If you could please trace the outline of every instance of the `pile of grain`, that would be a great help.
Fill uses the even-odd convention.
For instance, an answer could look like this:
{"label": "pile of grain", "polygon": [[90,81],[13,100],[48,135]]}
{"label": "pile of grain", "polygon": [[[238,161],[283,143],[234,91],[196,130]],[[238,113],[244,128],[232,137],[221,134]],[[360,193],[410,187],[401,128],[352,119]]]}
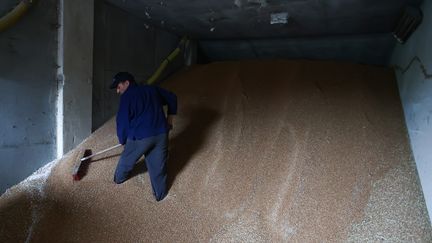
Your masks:
{"label": "pile of grain", "polygon": [[139,161],[131,179],[120,185],[112,183],[113,174],[121,148],[93,161],[82,181],[73,183],[71,175],[72,168],[87,147],[97,151],[117,143],[114,118],[110,120],[80,145],[55,164],[49,177],[45,176],[42,190],[30,190],[23,183],[12,188],[0,198],[0,242],[29,241],[38,242],[140,242],[153,241],[170,242],[223,241],[256,242],[292,241],[300,242],[371,241],[401,242],[405,241],[432,242],[431,228],[410,149],[395,80],[390,69],[343,63],[300,61],[245,61],[198,65],[179,73],[163,84],[179,96],[179,108],[174,130],[170,135],[169,179],[170,189],[168,197],[159,204],[154,200],[143,161]]}

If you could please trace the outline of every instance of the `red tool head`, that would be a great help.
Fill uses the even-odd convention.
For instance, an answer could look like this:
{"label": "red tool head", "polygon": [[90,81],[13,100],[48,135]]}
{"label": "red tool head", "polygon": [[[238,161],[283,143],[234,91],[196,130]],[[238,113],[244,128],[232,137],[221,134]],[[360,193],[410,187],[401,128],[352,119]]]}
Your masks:
{"label": "red tool head", "polygon": [[[87,172],[91,159],[86,159],[88,160],[81,161],[81,160],[79,161],[77,166],[74,168],[72,176],[73,177],[73,181],[78,181],[82,179],[85,175]],[[88,149],[84,151],[82,158],[84,158],[90,156],[92,153],[93,152],[89,149]]]}

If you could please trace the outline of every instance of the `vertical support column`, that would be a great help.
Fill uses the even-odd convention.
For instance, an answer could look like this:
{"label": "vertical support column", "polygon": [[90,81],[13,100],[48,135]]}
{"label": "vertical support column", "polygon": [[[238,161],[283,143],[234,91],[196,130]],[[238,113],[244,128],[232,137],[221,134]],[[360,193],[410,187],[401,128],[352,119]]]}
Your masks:
{"label": "vertical support column", "polygon": [[58,45],[57,46],[58,50],[57,51],[57,79],[56,77],[57,85],[57,93],[58,91],[56,106],[57,110],[56,117],[56,150],[57,158],[61,158],[64,152],[63,135],[63,124],[64,120],[63,109],[63,89],[64,85],[63,60],[64,55],[63,46],[64,22],[63,17],[64,17],[63,13],[64,9],[64,0],[59,0],[58,5],[58,22],[59,24],[57,41]]}
{"label": "vertical support column", "polygon": [[91,132],[92,110],[93,55],[94,17],[94,0],[76,0],[74,1],[63,1],[63,12],[63,75],[64,79],[63,92],[63,146],[64,152],[68,152],[89,136]]}
{"label": "vertical support column", "polygon": [[184,54],[185,64],[187,66],[191,66],[197,63],[197,41],[195,40],[191,40],[190,39],[189,44],[186,49]]}

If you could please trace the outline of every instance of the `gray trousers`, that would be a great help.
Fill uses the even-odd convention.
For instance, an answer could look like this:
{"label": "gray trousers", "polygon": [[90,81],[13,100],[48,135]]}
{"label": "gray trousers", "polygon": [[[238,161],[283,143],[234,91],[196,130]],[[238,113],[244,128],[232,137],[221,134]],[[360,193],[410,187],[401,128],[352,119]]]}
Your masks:
{"label": "gray trousers", "polygon": [[145,155],[146,166],[148,170],[152,187],[156,200],[159,201],[165,197],[167,193],[167,174],[166,163],[168,155],[168,134],[164,133],[159,135],[138,140],[132,140],[128,139],[120,158],[114,175],[114,179],[115,183],[120,184],[127,180],[129,175],[138,159],[143,155]]}

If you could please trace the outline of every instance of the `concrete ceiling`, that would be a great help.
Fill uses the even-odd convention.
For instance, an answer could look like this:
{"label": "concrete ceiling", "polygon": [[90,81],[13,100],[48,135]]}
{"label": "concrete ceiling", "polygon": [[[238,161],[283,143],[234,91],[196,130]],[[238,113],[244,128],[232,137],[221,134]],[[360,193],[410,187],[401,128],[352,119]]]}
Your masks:
{"label": "concrete ceiling", "polygon": [[[105,0],[136,16],[143,18],[147,23],[181,35],[187,34],[193,38],[202,39],[235,39],[325,36],[363,34],[387,33],[392,31],[404,7],[408,5],[419,6],[422,1],[417,0],[290,0]],[[271,24],[272,16],[276,17],[278,13],[282,13],[282,22],[286,19],[286,23],[278,23]]]}

